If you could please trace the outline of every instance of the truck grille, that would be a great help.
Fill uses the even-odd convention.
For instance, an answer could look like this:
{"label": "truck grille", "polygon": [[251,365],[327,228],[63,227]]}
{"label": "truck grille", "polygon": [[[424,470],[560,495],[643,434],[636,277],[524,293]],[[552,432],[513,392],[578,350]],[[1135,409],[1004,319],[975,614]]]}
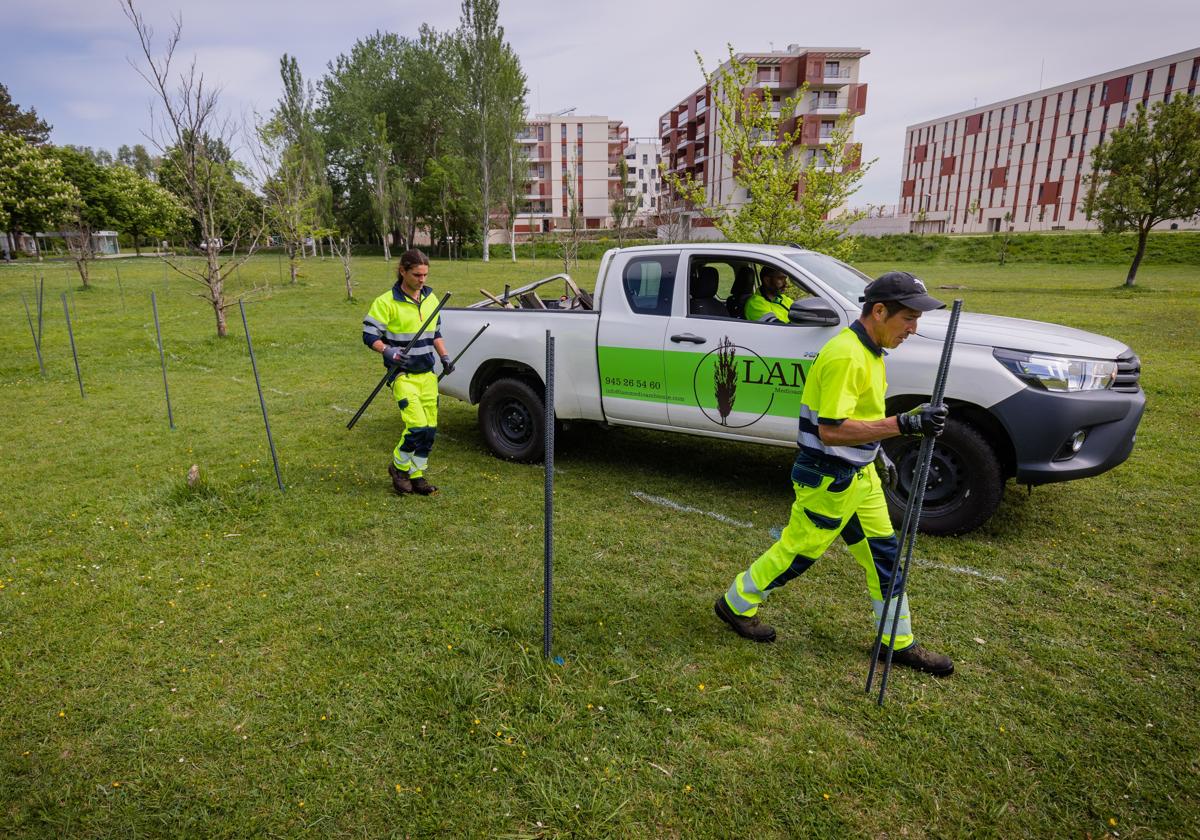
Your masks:
{"label": "truck grille", "polygon": [[1117,358],[1117,371],[1112,390],[1123,392],[1138,392],[1139,384],[1141,368],[1140,359],[1131,351]]}

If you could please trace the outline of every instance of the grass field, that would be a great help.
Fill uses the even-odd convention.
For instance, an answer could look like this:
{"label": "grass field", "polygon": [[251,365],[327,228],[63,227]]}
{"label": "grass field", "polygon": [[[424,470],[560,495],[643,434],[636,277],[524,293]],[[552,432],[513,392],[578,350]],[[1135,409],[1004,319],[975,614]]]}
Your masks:
{"label": "grass field", "polygon": [[[927,266],[929,285],[959,285],[969,311],[1032,317],[1094,330],[1125,340],[1142,356],[1149,406],[1133,456],[1121,468],[1088,481],[1009,491],[998,515],[981,531],[956,539],[921,538],[911,591],[917,637],[954,657],[959,671],[945,682],[896,672],[883,711],[862,693],[872,627],[861,571],[840,548],[775,596],[764,613],[781,633],[777,644],[757,647],[733,635],[712,616],[713,598],[768,544],[790,507],[788,451],[631,430],[574,429],[558,452],[555,651],[563,666],[541,660],[542,469],[497,461],[484,450],[473,407],[445,400],[430,476],[443,492],[429,499],[392,496],[385,471],[400,419],[390,400],[381,397],[352,432],[343,427],[381,372],[358,338],[362,313],[391,282],[382,259],[358,261],[359,301],[346,303],[337,264],[310,259],[297,286],[279,285],[272,255],[245,266],[234,286],[273,285],[246,307],[287,493],[277,491],[239,316],[232,310],[230,338],[216,340],[211,313],[153,259],[121,262],[122,290],[106,262],[88,293],[62,265],[46,267],[45,378],[40,377],[19,295],[32,289],[31,267],[0,268],[0,585],[0,835],[8,837],[260,836],[893,837],[1183,837],[1200,835],[1200,671],[1197,666],[1200,443],[1197,267],[1143,267],[1137,288],[1120,289],[1126,266]],[[434,263],[430,285],[467,299],[558,270],[529,263]],[[168,430],[149,297],[157,290],[177,429]],[[86,399],[78,395],[59,295],[70,286]],[[645,494],[749,525],[647,503]],[[183,479],[194,462],[204,478],[194,490]],[[596,263],[583,263],[576,274],[590,287]]]}

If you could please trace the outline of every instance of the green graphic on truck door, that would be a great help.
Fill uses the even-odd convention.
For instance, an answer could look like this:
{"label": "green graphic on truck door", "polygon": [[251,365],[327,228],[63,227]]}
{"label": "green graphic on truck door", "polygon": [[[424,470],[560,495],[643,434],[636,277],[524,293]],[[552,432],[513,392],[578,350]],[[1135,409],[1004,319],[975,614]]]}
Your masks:
{"label": "green graphic on truck door", "polygon": [[[698,407],[715,428],[737,429],[753,425],[765,416],[797,418],[805,379],[814,359],[798,359],[761,356],[751,348],[737,344],[725,335],[713,350],[702,352],[650,350],[600,346],[598,350],[602,397],[664,402],[673,405]],[[662,381],[659,371],[665,372],[666,382]]]}

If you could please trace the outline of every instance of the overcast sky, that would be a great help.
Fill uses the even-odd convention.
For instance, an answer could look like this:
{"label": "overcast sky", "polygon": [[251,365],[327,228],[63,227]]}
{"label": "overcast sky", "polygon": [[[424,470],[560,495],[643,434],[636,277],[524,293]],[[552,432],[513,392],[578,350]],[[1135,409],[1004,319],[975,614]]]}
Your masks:
{"label": "overcast sky", "polygon": [[[861,47],[872,52],[861,64],[860,81],[868,83],[867,112],[856,128],[866,158],[878,158],[853,203],[896,203],[905,127],[910,124],[1050,86],[1200,46],[1200,0],[1044,0],[897,2],[890,0],[808,3],[795,0],[695,0],[667,3],[650,0],[501,0],[501,21],[529,79],[531,113],[575,107],[578,114],[602,114],[625,121],[633,137],[655,135],[658,116],[703,82],[693,53],[700,51],[710,69],[724,59],[727,42],[740,51],[786,49],[787,45]],[[109,148],[142,142],[149,125],[149,90],[128,62],[138,56],[135,35],[116,0],[2,0],[0,20],[0,78],[20,106],[33,106],[53,127],[52,142]],[[444,31],[458,24],[458,1],[362,0],[143,0],[138,6],[159,34],[169,31],[172,15],[181,12],[184,26],[180,54],[196,56],[200,70],[224,87],[223,104],[236,115],[269,111],[279,94],[278,58],[284,52],[295,55],[306,78],[317,80],[333,58],[376,29],[412,36],[422,22]]]}

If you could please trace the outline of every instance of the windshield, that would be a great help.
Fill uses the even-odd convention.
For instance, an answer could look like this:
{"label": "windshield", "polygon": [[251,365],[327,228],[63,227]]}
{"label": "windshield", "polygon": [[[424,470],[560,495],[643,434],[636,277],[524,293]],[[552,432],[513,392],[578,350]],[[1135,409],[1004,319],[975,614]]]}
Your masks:
{"label": "windshield", "polygon": [[859,306],[864,287],[871,282],[870,278],[848,265],[828,256],[814,252],[788,252],[783,255],[789,260],[822,281],[844,297],[855,307]]}

